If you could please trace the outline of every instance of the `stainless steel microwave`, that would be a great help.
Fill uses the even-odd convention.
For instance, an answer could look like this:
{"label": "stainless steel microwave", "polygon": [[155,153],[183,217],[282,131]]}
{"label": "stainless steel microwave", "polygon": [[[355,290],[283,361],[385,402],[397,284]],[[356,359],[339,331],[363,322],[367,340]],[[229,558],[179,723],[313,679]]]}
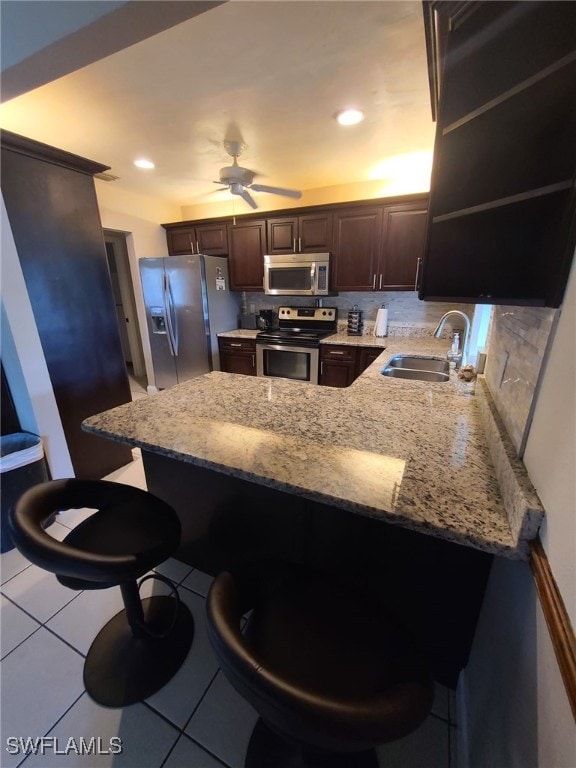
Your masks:
{"label": "stainless steel microwave", "polygon": [[307,253],[300,254],[264,255],[264,294],[279,296],[323,296],[329,294],[330,269],[330,253]]}

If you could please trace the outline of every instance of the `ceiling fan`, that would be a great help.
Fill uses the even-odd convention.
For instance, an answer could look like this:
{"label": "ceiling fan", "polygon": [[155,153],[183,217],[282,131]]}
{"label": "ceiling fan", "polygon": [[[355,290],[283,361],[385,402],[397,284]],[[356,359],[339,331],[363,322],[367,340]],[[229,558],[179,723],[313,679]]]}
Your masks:
{"label": "ceiling fan", "polygon": [[219,180],[213,183],[226,185],[222,188],[228,188],[232,194],[240,196],[254,209],[258,207],[256,202],[249,191],[270,193],[298,199],[303,195],[300,191],[252,183],[257,173],[239,166],[237,161],[245,146],[239,141],[224,141],[224,147],[233,160],[233,164],[220,169]]}

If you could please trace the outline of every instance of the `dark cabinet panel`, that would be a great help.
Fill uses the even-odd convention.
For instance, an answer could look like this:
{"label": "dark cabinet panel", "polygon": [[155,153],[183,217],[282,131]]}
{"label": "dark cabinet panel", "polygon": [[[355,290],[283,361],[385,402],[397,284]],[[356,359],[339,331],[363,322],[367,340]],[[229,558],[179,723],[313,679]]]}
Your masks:
{"label": "dark cabinet panel", "polygon": [[[331,290],[414,290],[419,261],[424,247],[426,214],[428,205],[428,197],[411,195],[374,201],[364,201],[354,204],[325,206],[299,213],[292,209],[280,215],[264,219],[247,215],[236,224],[228,223],[226,242],[229,258],[232,288],[236,290],[261,291],[263,285],[263,254],[331,253],[332,271]],[[220,247],[224,248],[223,221],[215,221],[211,230],[207,223],[189,222],[178,224],[165,224],[170,254],[189,253],[196,248],[205,253],[217,253]],[[212,240],[198,240],[203,232]]]}
{"label": "dark cabinet panel", "polygon": [[184,228],[167,230],[166,234],[167,238],[168,251],[169,255],[186,255],[195,253],[195,245],[196,235],[194,227],[182,227]]}
{"label": "dark cabinet panel", "polygon": [[304,215],[299,217],[299,251],[303,253],[310,252],[331,252],[333,245],[333,214],[324,212],[323,213]]}
{"label": "dark cabinet panel", "polygon": [[326,212],[296,216],[287,216],[267,219],[268,249],[268,254],[332,252],[332,230],[333,220],[332,213]]}
{"label": "dark cabinet panel", "polygon": [[[69,450],[76,475],[87,478],[99,478],[132,460],[129,447],[82,432],[81,422],[89,416],[129,401],[131,397],[121,346],[114,302],[93,180],[90,172],[84,169],[90,162],[3,131],[2,136],[2,191]],[[74,168],[75,160],[79,165],[79,171]]]}
{"label": "dark cabinet panel", "polygon": [[[431,229],[425,276],[426,297],[431,299],[461,301],[473,300],[480,303],[544,305],[546,294],[553,289],[553,283],[559,267],[559,233],[563,231],[568,223],[564,219],[566,212],[564,192],[497,208],[466,217],[458,217],[436,222]],[[547,269],[543,269],[542,257],[545,253]]]}
{"label": "dark cabinet panel", "polygon": [[168,251],[170,255],[204,254],[209,255],[228,255],[227,224],[216,222],[212,224],[199,224],[195,226],[186,226],[167,229],[167,235]]}
{"label": "dark cabinet panel", "polygon": [[255,359],[256,349],[255,341],[248,339],[219,338],[220,368],[224,372],[256,376],[256,361]]}
{"label": "dark cabinet panel", "polygon": [[384,346],[380,347],[359,347],[357,350],[357,377],[378,358],[385,348]]}
{"label": "dark cabinet panel", "polygon": [[268,241],[267,253],[272,254],[279,254],[292,253],[296,252],[298,225],[297,217],[280,217],[282,218],[267,219],[267,243]]}
{"label": "dark cabinet panel", "polygon": [[344,345],[320,344],[320,385],[344,388],[349,386],[382,352],[385,347],[372,347]]}
{"label": "dark cabinet panel", "polygon": [[320,384],[326,386],[340,387],[341,388],[347,387],[355,380],[357,373],[357,364],[356,347],[347,345],[321,345],[320,350]]}
{"label": "dark cabinet panel", "polygon": [[225,223],[211,224],[198,225],[196,228],[196,234],[198,253],[209,255],[227,255],[228,251],[227,232],[227,227]]}
{"label": "dark cabinet panel", "polygon": [[573,52],[576,33],[576,5],[571,2],[505,2],[457,3],[443,2],[435,4],[441,13],[451,16],[449,38],[444,58],[445,66],[449,68],[449,87],[442,96],[442,125],[447,126],[500,97],[530,78],[541,77],[542,72]]}
{"label": "dark cabinet panel", "polygon": [[21,426],[14,403],[8,382],[5,375],[3,365],[0,365],[1,384],[0,397],[0,434],[5,435],[21,431]]}
{"label": "dark cabinet panel", "polygon": [[248,220],[234,225],[230,225],[228,231],[230,280],[232,289],[238,290],[263,291],[263,259],[266,243],[266,220]]}
{"label": "dark cabinet panel", "polygon": [[[419,296],[428,300],[560,306],[576,243],[574,179],[576,168],[576,3],[563,2],[535,2],[432,3],[433,13],[424,14],[428,25],[427,44],[443,54],[440,62],[429,61],[438,68],[431,81],[441,82],[426,246]],[[440,14],[449,17],[449,24],[431,26],[431,21]],[[437,29],[446,29],[442,45],[434,44],[434,35]]]}
{"label": "dark cabinet panel", "polygon": [[383,207],[373,208],[357,208],[336,212],[334,218],[334,257],[332,270],[334,290],[350,291],[361,290],[375,290],[377,286],[377,274],[382,234]]}
{"label": "dark cabinet panel", "polygon": [[441,140],[441,153],[437,160],[434,192],[433,215],[438,216],[451,211],[464,210],[490,201],[501,200],[561,183],[570,188],[576,162],[576,60],[498,104],[451,130],[444,130]]}
{"label": "dark cabinet panel", "polygon": [[424,252],[427,212],[427,198],[403,203],[395,203],[372,208],[359,208],[335,213],[333,284],[335,290],[359,291],[398,290],[415,290],[418,270]]}
{"label": "dark cabinet panel", "polygon": [[427,217],[427,201],[402,205],[386,206],[384,210],[384,229],[381,258],[380,273],[378,289],[389,290],[416,290],[419,270],[424,253]]}

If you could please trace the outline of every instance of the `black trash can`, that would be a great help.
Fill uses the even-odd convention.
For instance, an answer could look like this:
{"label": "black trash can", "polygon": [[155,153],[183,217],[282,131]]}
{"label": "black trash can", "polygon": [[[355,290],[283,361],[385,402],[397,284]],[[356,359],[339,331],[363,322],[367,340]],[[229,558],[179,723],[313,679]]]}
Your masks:
{"label": "black trash can", "polygon": [[14,548],[8,525],[8,517],[9,511],[27,489],[49,479],[48,470],[40,437],[30,433],[14,433],[1,436],[0,475],[1,492],[0,496],[1,516],[1,529],[0,552],[5,552]]}

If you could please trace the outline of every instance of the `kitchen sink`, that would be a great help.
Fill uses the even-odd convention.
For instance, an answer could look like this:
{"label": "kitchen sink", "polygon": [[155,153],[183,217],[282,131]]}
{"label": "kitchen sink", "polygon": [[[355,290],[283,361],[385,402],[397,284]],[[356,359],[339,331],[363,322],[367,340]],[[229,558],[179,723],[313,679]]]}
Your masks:
{"label": "kitchen sink", "polygon": [[442,358],[430,358],[416,357],[404,355],[397,355],[390,360],[386,367],[399,368],[414,370],[435,371],[444,373],[448,373],[449,369],[449,364],[447,360]]}
{"label": "kitchen sink", "polygon": [[442,358],[429,358],[417,357],[406,355],[398,355],[391,359],[381,373],[385,376],[399,378],[433,382],[447,382],[449,379],[449,364],[447,360]]}
{"label": "kitchen sink", "polygon": [[424,381],[433,382],[445,382],[449,380],[449,374],[436,371],[428,371],[422,370],[387,367],[382,371],[382,375],[390,377]]}

